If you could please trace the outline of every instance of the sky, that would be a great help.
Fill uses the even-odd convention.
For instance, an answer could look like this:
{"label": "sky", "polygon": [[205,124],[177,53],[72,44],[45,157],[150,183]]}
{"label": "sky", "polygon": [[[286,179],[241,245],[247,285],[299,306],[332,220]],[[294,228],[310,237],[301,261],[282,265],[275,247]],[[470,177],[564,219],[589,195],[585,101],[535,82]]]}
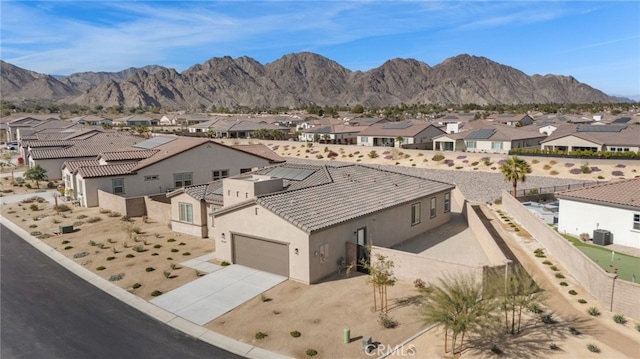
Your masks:
{"label": "sky", "polygon": [[397,58],[412,58],[434,66],[451,57],[463,54],[481,56],[529,74],[570,76],[610,95],[640,96],[640,1],[400,1],[305,1],[97,1],[20,1],[0,0],[0,59],[22,68],[41,73],[61,75],[87,71],[116,71],[153,64],[173,68],[180,72],[215,57],[251,57],[265,65],[291,53],[312,52],[326,57],[353,71],[364,71],[381,66],[385,61]]}

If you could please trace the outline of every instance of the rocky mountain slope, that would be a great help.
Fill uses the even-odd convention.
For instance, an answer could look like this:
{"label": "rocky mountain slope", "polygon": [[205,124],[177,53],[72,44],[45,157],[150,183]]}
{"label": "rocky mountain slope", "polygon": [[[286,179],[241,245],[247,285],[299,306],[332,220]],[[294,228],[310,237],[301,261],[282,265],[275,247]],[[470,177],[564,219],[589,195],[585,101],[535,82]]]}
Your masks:
{"label": "rocky mountain slope", "polygon": [[415,59],[394,59],[366,72],[352,71],[329,59],[313,53],[296,53],[287,55],[271,63],[264,65],[249,57],[233,59],[229,57],[213,58],[179,73],[172,69],[154,66],[137,69],[132,68],[116,73],[78,73],[58,79],[19,68],[5,62],[1,62],[2,97],[6,99],[46,98],[89,106],[157,106],[176,109],[190,109],[239,106],[260,107],[319,105],[351,105],[359,103],[368,106],[382,106],[403,103],[461,103],[490,104],[615,102],[619,100],[578,81],[571,76],[545,75],[529,76],[518,70],[482,57],[459,55],[432,67]]}

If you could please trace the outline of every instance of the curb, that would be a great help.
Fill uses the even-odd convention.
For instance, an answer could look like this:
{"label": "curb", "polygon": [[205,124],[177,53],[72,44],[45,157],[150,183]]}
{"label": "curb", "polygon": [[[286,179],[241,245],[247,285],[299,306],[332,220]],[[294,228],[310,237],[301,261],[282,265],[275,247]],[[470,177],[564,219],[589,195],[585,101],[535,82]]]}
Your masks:
{"label": "curb", "polygon": [[238,341],[195,324],[150,303],[143,299],[115,285],[68,258],[43,242],[32,236],[26,231],[0,214],[0,223],[15,233],[28,243],[65,268],[79,277],[120,301],[173,328],[207,343],[241,356],[252,359],[290,359],[290,357]]}

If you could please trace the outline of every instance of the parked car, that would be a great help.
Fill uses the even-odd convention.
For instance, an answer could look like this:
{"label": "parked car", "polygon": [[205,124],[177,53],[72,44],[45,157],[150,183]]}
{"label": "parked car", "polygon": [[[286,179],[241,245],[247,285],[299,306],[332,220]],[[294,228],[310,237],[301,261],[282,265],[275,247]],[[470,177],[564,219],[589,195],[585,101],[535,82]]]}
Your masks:
{"label": "parked car", "polygon": [[16,141],[12,141],[14,142],[8,142],[6,146],[6,149],[9,150],[17,150],[18,148],[18,142]]}

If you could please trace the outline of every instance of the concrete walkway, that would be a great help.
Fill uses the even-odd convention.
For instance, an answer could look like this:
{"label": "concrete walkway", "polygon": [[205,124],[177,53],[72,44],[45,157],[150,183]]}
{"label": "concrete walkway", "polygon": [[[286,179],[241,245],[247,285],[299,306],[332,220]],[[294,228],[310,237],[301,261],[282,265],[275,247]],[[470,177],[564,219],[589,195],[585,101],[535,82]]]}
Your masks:
{"label": "concrete walkway", "polygon": [[210,344],[247,358],[260,359],[280,358],[284,359],[289,357],[238,341],[207,329],[161,308],[119,287],[85,268],[36,238],[30,235],[24,230],[4,217],[0,215],[0,223],[21,237],[27,242],[68,270],[107,293],[138,310],[186,334]]}
{"label": "concrete walkway", "polygon": [[218,265],[208,262],[216,258],[215,252],[214,252],[180,263],[181,265],[206,273],[211,273],[218,270],[225,268]]}
{"label": "concrete walkway", "polygon": [[203,325],[226,313],[287,279],[282,276],[239,265],[230,265],[220,269],[151,300],[152,303],[187,320],[199,325]]}

